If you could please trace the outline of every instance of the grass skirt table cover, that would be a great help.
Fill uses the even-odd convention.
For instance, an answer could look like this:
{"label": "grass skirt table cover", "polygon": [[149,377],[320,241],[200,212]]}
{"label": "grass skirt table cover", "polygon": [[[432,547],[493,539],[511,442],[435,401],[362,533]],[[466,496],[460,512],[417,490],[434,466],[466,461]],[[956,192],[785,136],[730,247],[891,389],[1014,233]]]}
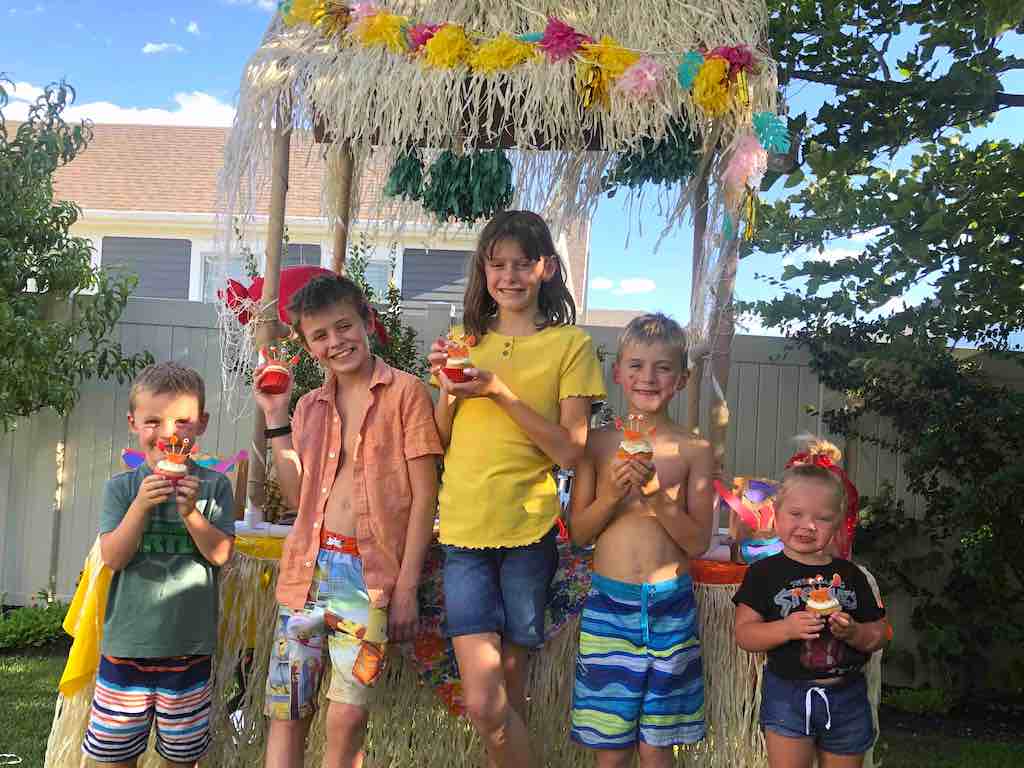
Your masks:
{"label": "grass skirt table cover", "polygon": [[[442,550],[435,544],[429,553],[420,590],[421,624],[417,640],[400,649],[392,646],[366,736],[367,766],[464,767],[484,765],[481,744],[461,712],[461,689],[451,645],[442,637],[443,605],[441,586]],[[221,629],[215,660],[215,687],[211,720],[215,737],[204,766],[261,765],[264,757],[267,724],[263,712],[264,687],[277,611],[274,595],[281,541],[273,538],[238,537],[235,557],[220,571]],[[733,597],[743,568],[697,561],[692,569],[700,619],[705,681],[707,737],[703,743],[677,751],[677,764],[705,768],[753,768],[767,765],[758,718],[764,656],[740,651],[733,638]],[[547,643],[531,662],[529,729],[537,753],[551,768],[590,768],[593,756],[568,740],[580,610],[589,588],[589,555],[561,540],[559,565],[548,609]],[[47,750],[46,766],[84,766],[80,749],[88,719],[93,687],[91,681],[69,697],[59,696]],[[306,757],[307,766],[320,765],[323,750],[325,706],[321,706],[313,722]],[[873,656],[866,672],[875,719],[881,687],[880,651]],[[145,768],[162,765],[151,747],[139,764]]]}

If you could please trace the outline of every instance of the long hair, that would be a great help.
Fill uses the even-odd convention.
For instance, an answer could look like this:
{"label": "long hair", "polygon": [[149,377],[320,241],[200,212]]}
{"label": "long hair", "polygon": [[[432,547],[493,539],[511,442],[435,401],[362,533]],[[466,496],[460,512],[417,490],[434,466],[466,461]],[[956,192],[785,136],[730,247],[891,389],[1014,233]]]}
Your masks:
{"label": "long hair", "polygon": [[538,300],[540,313],[537,324],[537,330],[550,326],[575,324],[576,310],[574,301],[566,283],[565,274],[548,226],[540,216],[530,211],[505,211],[498,214],[486,225],[479,238],[477,248],[470,264],[464,302],[464,325],[466,332],[481,338],[486,334],[491,319],[497,315],[498,305],[487,290],[485,263],[491,255],[496,244],[504,240],[511,240],[517,243],[529,260],[536,261],[543,257],[552,260],[555,267],[552,277],[541,284]]}

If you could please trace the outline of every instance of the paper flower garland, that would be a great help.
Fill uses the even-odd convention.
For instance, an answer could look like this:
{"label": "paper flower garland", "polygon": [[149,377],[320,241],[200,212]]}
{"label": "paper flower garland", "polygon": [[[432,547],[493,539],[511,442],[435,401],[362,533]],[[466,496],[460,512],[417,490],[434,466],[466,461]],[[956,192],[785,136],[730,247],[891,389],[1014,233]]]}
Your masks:
{"label": "paper flower garland", "polygon": [[630,67],[641,58],[638,54],[623,47],[613,38],[606,35],[598,43],[584,43],[581,48],[582,61],[577,67],[577,87],[581,94],[584,107],[589,108],[598,103],[608,107],[611,85]]}
{"label": "paper flower garland", "polygon": [[417,52],[426,45],[426,44],[443,25],[425,24],[417,24],[408,29],[408,35],[411,52]]}
{"label": "paper flower garland", "polygon": [[452,69],[468,62],[473,50],[473,46],[462,27],[457,25],[444,25],[435,32],[424,45],[424,60],[427,65],[439,69]]}
{"label": "paper flower garland", "polygon": [[569,25],[554,17],[549,17],[545,30],[537,46],[547,55],[550,62],[554,63],[569,58],[575,54],[585,42],[593,42],[589,36],[578,33]]}
{"label": "paper flower garland", "polygon": [[725,113],[730,106],[729,81],[728,75],[730,66],[727,60],[720,57],[709,57],[704,62],[693,83],[693,97],[698,106],[710,117],[718,117]]}
{"label": "paper flower garland", "polygon": [[689,90],[692,86],[696,77],[705,61],[703,54],[696,51],[692,51],[685,54],[677,70],[677,78],[680,86],[685,90]]}
{"label": "paper flower garland", "polygon": [[503,33],[496,38],[481,45],[471,55],[469,63],[474,70],[487,73],[510,69],[518,65],[534,59],[538,54],[535,46]]}
{"label": "paper flower garland", "polygon": [[665,67],[648,56],[642,56],[639,60],[627,69],[617,81],[615,89],[620,92],[639,100],[651,99],[656,93],[665,77]]}
{"label": "paper flower garland", "polygon": [[408,17],[384,12],[377,12],[356,18],[351,24],[350,31],[363,45],[368,47],[377,46],[385,47],[393,53],[404,53],[408,48],[408,39],[405,34],[409,24]]}

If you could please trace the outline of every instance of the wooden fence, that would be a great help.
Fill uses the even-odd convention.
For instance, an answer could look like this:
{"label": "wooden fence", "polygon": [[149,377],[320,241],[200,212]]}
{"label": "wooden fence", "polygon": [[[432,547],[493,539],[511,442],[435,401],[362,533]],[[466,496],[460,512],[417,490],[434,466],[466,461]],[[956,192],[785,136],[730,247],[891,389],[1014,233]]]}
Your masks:
{"label": "wooden fence", "polygon": [[[21,604],[52,584],[58,597],[65,599],[72,593],[84,558],[97,532],[103,482],[122,468],[121,449],[132,446],[126,420],[128,385],[90,380],[83,386],[80,401],[65,423],[53,413],[42,413],[23,421],[13,433],[0,436],[0,590],[5,604]],[[735,339],[727,395],[731,415],[726,468],[729,473],[775,476],[793,449],[792,437],[801,432],[821,433],[820,418],[807,408],[820,409],[836,402],[836,395],[824,389],[809,369],[804,354],[786,353],[783,339],[740,336]],[[208,304],[149,299],[130,301],[116,332],[126,352],[149,350],[157,360],[174,359],[200,370],[207,384],[207,408],[211,417],[201,448],[224,457],[248,446],[252,418],[234,419],[227,413],[221,391],[219,339],[214,308]],[[900,461],[895,457],[866,446],[859,450],[855,476],[862,493],[871,494],[884,482],[901,483]],[[447,327],[447,306],[408,311],[407,321],[417,329],[423,344]],[[600,351],[604,352],[606,380],[611,391],[609,401],[616,412],[622,412],[622,400],[612,382],[611,371],[618,329],[589,328]],[[705,380],[701,423],[706,434],[711,387]],[[677,420],[685,420],[686,397],[677,397],[672,409]],[[1010,365],[1005,376],[1021,376]]]}

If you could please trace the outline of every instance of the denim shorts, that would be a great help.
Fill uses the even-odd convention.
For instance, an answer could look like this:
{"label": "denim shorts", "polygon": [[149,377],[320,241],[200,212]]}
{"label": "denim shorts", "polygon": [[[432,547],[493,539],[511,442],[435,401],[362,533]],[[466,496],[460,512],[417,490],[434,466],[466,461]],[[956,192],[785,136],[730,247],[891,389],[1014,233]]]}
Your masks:
{"label": "denim shorts", "polygon": [[498,633],[505,641],[530,648],[538,647],[544,642],[545,612],[549,595],[549,588],[558,564],[556,528],[552,529],[536,543],[520,547],[474,548],[445,545],[444,586],[446,613],[445,630],[448,637],[485,633]]}
{"label": "denim shorts", "polygon": [[789,680],[781,678],[765,669],[760,715],[760,723],[765,730],[790,738],[812,738],[819,750],[838,755],[854,755],[866,753],[872,746],[876,736],[864,674],[858,673],[832,686],[822,686],[813,681]]}

